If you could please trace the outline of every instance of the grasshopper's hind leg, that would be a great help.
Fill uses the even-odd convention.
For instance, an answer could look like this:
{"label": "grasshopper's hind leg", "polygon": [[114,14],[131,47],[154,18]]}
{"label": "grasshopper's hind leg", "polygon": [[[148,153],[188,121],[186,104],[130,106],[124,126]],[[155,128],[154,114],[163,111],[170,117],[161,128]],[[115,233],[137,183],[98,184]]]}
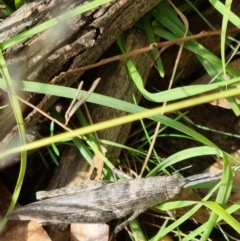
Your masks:
{"label": "grasshopper's hind leg", "polygon": [[142,213],[146,211],[148,209],[141,209],[137,210],[125,221],[117,226],[114,231],[114,235],[116,238],[117,233],[127,226],[128,224],[136,218]]}

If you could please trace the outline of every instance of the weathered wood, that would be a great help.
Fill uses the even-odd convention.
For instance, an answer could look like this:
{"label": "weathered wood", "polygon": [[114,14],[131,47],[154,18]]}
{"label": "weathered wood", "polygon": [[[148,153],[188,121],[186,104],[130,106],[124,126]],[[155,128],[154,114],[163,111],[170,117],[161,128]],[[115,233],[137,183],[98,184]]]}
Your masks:
{"label": "weathered wood", "polygon": [[[21,90],[21,79],[28,79],[33,81],[50,82],[53,77],[63,71],[95,62],[104,52],[117,38],[122,32],[129,28],[141,17],[162,0],[151,0],[147,1],[143,0],[136,1],[122,0],[117,0],[107,4],[92,11],[70,19],[51,28],[14,47],[7,49],[4,53],[11,76],[15,81]],[[25,23],[19,31],[18,31],[3,37],[5,39],[20,32],[37,24],[59,14],[58,9],[64,12],[71,8],[78,6],[84,2],[83,0],[74,0],[68,1],[64,0],[58,1],[52,0],[48,0],[24,6],[11,17],[3,21],[2,30],[0,30],[0,34],[13,26],[14,28],[14,19]],[[2,130],[0,138],[2,141],[0,148],[4,150],[16,136],[17,130],[14,126],[14,119],[11,108],[5,108],[0,110],[0,129]],[[31,95],[28,93],[21,93],[22,97],[45,111],[58,99],[58,97],[48,96],[44,97],[39,100],[39,95]],[[27,129],[35,126],[41,115],[33,110],[26,118],[25,125]],[[71,86],[83,73],[66,75],[57,83],[66,86]],[[39,21],[22,20],[22,16],[29,16],[25,11],[29,10],[30,5],[34,16],[36,15]],[[7,99],[2,102],[7,102]]]}
{"label": "weathered wood", "polygon": [[[79,29],[74,29],[71,37],[66,37],[66,42],[54,52],[49,51],[49,57],[47,53],[41,60],[31,67],[30,74],[27,67],[29,65],[25,63],[26,59],[20,61],[22,65],[18,66],[8,62],[10,69],[20,71],[19,77],[15,72],[11,72],[12,76],[47,82],[58,73],[62,71],[67,71],[64,65],[69,61],[74,64],[69,68],[82,66],[93,62],[100,57],[103,52],[109,47],[124,30],[128,28],[153,6],[158,3],[155,1],[140,1],[136,2],[126,1],[114,1],[117,3],[125,3],[124,7],[118,13],[116,19],[106,21],[106,27],[98,38],[94,39],[94,43],[92,47],[78,48],[79,44],[77,43],[81,37]],[[49,185],[48,189],[53,189],[59,187],[76,184],[82,181],[84,174],[80,175],[90,167],[82,157],[79,157],[78,150],[71,148],[66,148],[61,158],[59,168],[56,169]],[[97,92],[108,95],[128,101],[131,101],[131,91],[127,80],[128,76],[124,63],[113,63],[104,70],[102,68],[95,72],[98,77],[102,77],[101,83]],[[99,133],[99,137],[120,143],[124,143],[130,129],[130,125],[123,125],[110,130],[110,132],[106,131]],[[99,106],[92,106],[90,112],[95,123],[106,119],[126,114],[111,109]],[[129,50],[134,49],[148,45],[148,41],[141,31],[131,30],[128,34],[127,46],[129,43]],[[144,81],[146,81],[151,65],[151,57],[145,55],[133,57],[133,59],[142,76]],[[61,231],[56,227],[52,227],[48,229],[49,234],[53,240],[68,240],[69,236],[68,229]],[[31,45],[40,44],[38,40],[46,38],[54,30],[50,30],[36,36],[27,42],[21,47],[30,49]],[[37,122],[41,115],[33,111],[25,120],[26,128],[34,126]],[[37,105],[43,110],[47,110],[58,98],[47,96]],[[67,75],[60,83],[68,86],[78,79],[82,72],[77,75]],[[25,54],[15,49],[7,50],[5,55],[8,60],[15,54],[22,53],[20,56]],[[121,149],[113,147],[108,147],[108,152],[113,153],[117,158]],[[5,138],[4,142],[6,146],[15,135],[16,130],[8,135],[9,139]],[[75,58],[74,52],[66,51],[70,46],[72,50],[78,49],[79,53],[80,58]],[[26,98],[31,101],[35,98],[26,94]],[[73,41],[73,36],[78,32],[77,40]],[[81,29],[87,33],[87,25]],[[137,93],[136,88],[132,90]],[[6,133],[12,128],[10,126]],[[138,99],[141,97],[138,92]],[[103,112],[103,116],[98,114]],[[88,27],[92,30],[93,27]]]}
{"label": "weathered wood", "polygon": [[[74,147],[66,147],[61,156],[58,169],[57,167],[47,188],[49,190],[56,189],[62,187],[77,185],[86,179],[86,174],[89,168],[88,164],[83,157],[79,155],[79,151]],[[131,102],[131,92],[128,78],[128,74],[124,62],[115,62],[97,69],[91,77],[93,79],[101,75],[104,84],[100,83],[97,87],[96,92]],[[98,132],[99,139],[106,139],[117,143],[124,144],[128,136],[131,125],[125,125],[119,126]],[[94,123],[103,121],[115,117],[124,115],[126,113],[99,105],[88,105],[91,116]],[[140,48],[147,45],[148,41],[146,36],[142,31],[132,28],[126,32],[126,41],[127,51],[130,51],[136,48]],[[144,82],[146,81],[151,67],[152,66],[151,55],[142,54],[131,58],[142,76]],[[62,240],[69,240],[69,230],[60,231],[56,226],[49,226],[47,229],[49,234],[53,241]],[[115,162],[120,153],[121,149],[113,146],[107,146],[108,153],[111,153],[110,161]],[[138,101],[141,95],[133,85],[132,90],[136,95]]]}

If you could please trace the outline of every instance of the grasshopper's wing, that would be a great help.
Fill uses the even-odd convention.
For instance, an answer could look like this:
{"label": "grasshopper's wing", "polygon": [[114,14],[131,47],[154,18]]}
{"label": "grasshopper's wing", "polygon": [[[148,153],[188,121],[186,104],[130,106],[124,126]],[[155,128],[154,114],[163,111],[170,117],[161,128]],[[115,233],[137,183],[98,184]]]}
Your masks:
{"label": "grasshopper's wing", "polygon": [[42,223],[66,223],[66,224],[75,222],[82,223],[88,223],[107,222],[111,220],[117,218],[113,211],[114,210],[113,205],[109,202],[109,199],[105,199],[106,194],[101,196],[105,198],[101,198],[98,190],[106,189],[103,187],[99,187],[89,191],[90,190],[71,194],[66,194],[59,197],[55,197],[47,199],[24,206],[16,210],[9,215],[9,219],[16,220],[28,220],[35,219]]}
{"label": "grasshopper's wing", "polygon": [[36,198],[37,200],[41,200],[50,198],[55,197],[72,194],[94,190],[104,186],[110,183],[109,181],[105,181],[93,180],[94,181],[85,182],[79,185],[74,186],[70,187],[66,187],[53,190],[49,191],[40,191],[36,193]]}
{"label": "grasshopper's wing", "polygon": [[61,223],[65,224],[76,223],[96,223],[107,222],[113,219],[117,218],[112,210],[104,206],[100,206],[97,204],[90,204],[85,206],[79,205],[60,205],[52,203],[47,205],[43,205],[35,203],[33,204],[27,205],[16,210],[9,215],[9,220],[29,220],[36,219],[39,223],[44,224],[57,224]]}

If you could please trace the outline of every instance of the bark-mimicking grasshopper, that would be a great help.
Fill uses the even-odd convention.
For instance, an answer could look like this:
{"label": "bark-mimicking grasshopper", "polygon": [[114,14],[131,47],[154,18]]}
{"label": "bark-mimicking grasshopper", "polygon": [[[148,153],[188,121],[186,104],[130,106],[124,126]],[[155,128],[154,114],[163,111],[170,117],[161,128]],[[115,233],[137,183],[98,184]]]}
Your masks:
{"label": "bark-mimicking grasshopper", "polygon": [[177,174],[169,176],[159,176],[137,179],[128,179],[117,181],[113,183],[106,181],[90,181],[77,186],[58,189],[51,191],[45,191],[37,192],[37,199],[48,198],[43,200],[18,208],[9,215],[9,219],[14,220],[27,220],[36,219],[39,223],[46,224],[60,224],[83,223],[103,223],[114,219],[121,218],[129,214],[133,214],[128,219],[116,227],[115,234],[124,228],[127,224],[149,208],[158,204],[165,202],[180,193],[182,189],[191,186],[208,181],[216,180],[220,179],[220,175],[222,171],[217,172],[200,174],[191,176],[187,178],[182,178]]}

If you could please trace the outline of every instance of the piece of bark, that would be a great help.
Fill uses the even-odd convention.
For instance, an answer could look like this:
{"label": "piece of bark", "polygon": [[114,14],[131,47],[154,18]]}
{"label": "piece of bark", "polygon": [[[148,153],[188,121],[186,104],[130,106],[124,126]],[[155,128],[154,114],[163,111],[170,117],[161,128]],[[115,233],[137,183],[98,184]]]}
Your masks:
{"label": "piece of bark", "polygon": [[[86,179],[89,168],[88,163],[79,155],[79,151],[74,147],[66,147],[62,154],[59,162],[59,166],[55,171],[47,188],[49,190],[50,190],[71,185],[76,185],[82,182]],[[96,92],[130,102],[132,102],[132,98],[130,83],[128,80],[128,75],[125,64],[124,62],[116,62],[105,66],[103,66],[94,72],[96,76],[90,76],[94,79],[101,74],[104,83],[100,82],[96,89]],[[127,124],[100,131],[97,133],[99,138],[122,144],[127,140],[131,125]],[[121,111],[99,105],[92,105],[89,108],[90,115],[94,123],[99,122],[116,117],[125,115],[125,113]],[[127,52],[147,45],[148,41],[146,36],[143,31],[132,28],[127,31],[126,44]],[[151,54],[138,55],[131,58],[143,79],[144,84],[146,81],[152,64],[152,60]],[[69,240],[69,235],[68,231],[61,231],[55,226],[49,226],[47,229],[49,234],[53,241],[62,240]],[[121,149],[113,146],[107,146],[107,154],[110,154],[112,163],[116,161],[120,153]],[[132,90],[136,95],[138,101],[141,96],[134,85],[132,86]]]}
{"label": "piece of bark", "polygon": [[[109,47],[116,40],[120,34],[130,27],[141,17],[148,11],[158,4],[162,0],[151,0],[147,1],[143,0],[136,1],[122,0],[118,0],[104,5],[96,10],[74,17],[63,23],[61,23],[37,35],[26,41],[8,49],[4,53],[11,76],[14,80],[16,85],[21,89],[21,79],[28,79],[33,81],[50,82],[53,77],[64,71],[89,64],[95,62]],[[17,128],[14,128],[14,119],[11,108],[0,109],[1,120],[0,118],[1,140],[0,150],[3,150],[10,146],[12,140],[17,139]],[[41,13],[38,22],[42,22],[41,17],[45,20],[59,14],[54,10],[59,9],[63,12],[80,5],[84,2],[83,0],[59,1],[51,1],[42,1],[33,6],[38,9],[49,7],[48,13]],[[39,107],[44,111],[48,110],[58,98],[53,96],[46,96],[42,98],[35,94],[31,95],[28,93],[19,93],[21,97]],[[58,80],[57,84],[67,86],[71,86],[83,74],[79,72],[74,74],[65,74]],[[33,110],[25,119],[25,125],[26,129],[30,129],[35,126],[41,116],[37,111]],[[8,21],[10,21],[10,27],[14,19],[21,18],[23,14],[22,7],[11,17],[3,21],[4,27]],[[33,22],[26,27],[30,28],[37,23]],[[8,103],[6,97],[1,103]],[[25,109],[25,117],[30,110]],[[7,29],[2,28],[0,34]],[[0,165],[5,166],[4,161]],[[48,42],[53,39],[56,41]]]}

